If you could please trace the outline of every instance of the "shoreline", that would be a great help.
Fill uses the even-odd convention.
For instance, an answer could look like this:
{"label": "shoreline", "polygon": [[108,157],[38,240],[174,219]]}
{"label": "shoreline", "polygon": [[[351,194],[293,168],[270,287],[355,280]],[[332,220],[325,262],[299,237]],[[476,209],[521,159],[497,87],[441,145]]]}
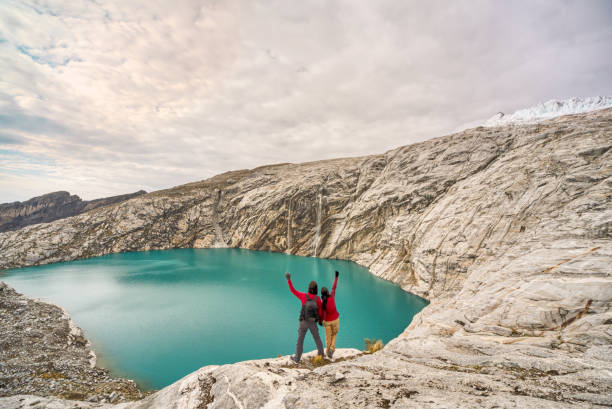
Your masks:
{"label": "shoreline", "polygon": [[354,263],[368,270],[368,273],[380,279],[394,284],[400,287],[403,291],[427,301],[428,305],[433,301],[421,293],[417,293],[406,288],[400,283],[389,278],[383,277],[372,272],[368,266],[357,261],[349,259],[330,257],[308,256],[294,254],[271,250],[263,250],[240,247],[227,247],[173,247],[144,250],[122,251],[108,253],[100,255],[96,255],[76,258],[71,260],[44,262],[23,266],[7,268],[0,268],[0,281],[4,272],[26,268],[50,265],[90,259],[120,254],[138,253],[155,251],[178,250],[196,250],[219,249],[232,249],[271,253],[296,257],[313,258],[317,258],[325,260],[337,260],[345,262]]}
{"label": "shoreline", "polygon": [[53,396],[66,399],[116,402],[131,401],[148,395],[153,391],[141,391],[133,380],[116,377],[111,374],[110,370],[96,366],[95,357],[91,341],[85,337],[84,333],[72,320],[69,313],[59,305],[35,298],[31,298],[19,293],[6,283],[0,282],[0,346],[0,396],[10,396],[33,392],[38,396]]}
{"label": "shoreline", "polygon": [[[44,297],[40,297],[36,298],[23,295],[37,302],[48,304],[60,309],[63,313],[63,318],[67,320],[73,333],[82,336],[87,342],[91,357],[90,364],[92,368],[105,362],[111,362],[104,360],[103,355],[100,360],[94,349],[94,344],[89,338],[85,337],[85,332],[75,324],[67,310],[57,303]],[[271,251],[254,250],[242,248],[225,247],[222,249],[230,249],[241,250],[252,252],[273,253],[279,255],[287,255],[293,257],[297,257],[310,259],[315,258],[323,260],[335,260],[347,263],[354,263],[362,269],[365,269],[369,275],[398,287],[403,292],[409,294],[418,298],[426,303],[423,309],[430,305],[430,301],[401,287],[398,283],[392,281],[375,275],[366,267],[361,264],[351,260],[332,258],[326,258],[310,256],[299,256]],[[126,378],[120,375],[113,375],[113,365],[103,365],[98,368],[106,370],[113,376],[120,379],[126,379],[136,384],[141,392],[145,394],[149,394],[161,390],[148,386],[148,381],[140,381],[131,377]],[[2,270],[0,272],[0,284],[4,272],[10,271],[16,273],[18,269],[25,268],[36,267],[46,265],[69,263],[76,261],[109,256],[118,254],[143,253],[148,251],[130,251],[113,253],[101,256],[82,258],[74,260],[55,263],[41,264],[34,266],[21,267]],[[210,248],[204,248],[184,247],[182,248],[147,250],[154,252],[162,252],[170,250],[185,250],[189,251],[198,250],[207,250]],[[231,365],[240,363],[246,360],[239,360],[221,364],[213,363],[202,363],[203,367],[213,365]],[[409,327],[411,321],[387,341],[390,342],[396,338]],[[258,360],[271,358],[260,357],[252,359]],[[181,376],[186,376],[190,373],[186,373]],[[251,361],[249,357],[246,362]],[[165,385],[162,389],[170,385]]]}

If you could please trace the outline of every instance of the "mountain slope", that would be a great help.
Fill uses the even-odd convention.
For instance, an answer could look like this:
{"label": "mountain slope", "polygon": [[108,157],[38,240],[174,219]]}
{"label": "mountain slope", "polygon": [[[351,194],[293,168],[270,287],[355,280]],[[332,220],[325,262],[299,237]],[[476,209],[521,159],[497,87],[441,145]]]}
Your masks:
{"label": "mountain slope", "polygon": [[488,127],[512,124],[516,124],[535,123],[544,120],[564,115],[583,113],[612,107],[612,97],[598,96],[600,97],[592,97],[582,98],[576,97],[564,100],[551,100],[541,103],[529,108],[519,110],[511,114],[499,113],[485,121],[482,125]]}
{"label": "mountain slope", "polygon": [[550,100],[531,107],[518,110],[510,114],[499,112],[486,120],[475,120],[461,125],[455,128],[454,132],[459,132],[467,129],[481,127],[493,127],[509,125],[516,125],[533,124],[564,115],[580,114],[612,107],[612,96],[599,96],[595,97],[575,97],[563,100]]}
{"label": "mountain slope", "polygon": [[[231,407],[229,399],[236,399],[244,407],[273,402],[290,407],[309,404],[314,407],[344,406],[364,407],[397,401],[404,407],[443,406],[478,407],[500,402],[521,407],[587,407],[611,404],[612,304],[612,149],[612,108],[589,113],[561,117],[535,124],[490,128],[482,127],[404,147],[380,155],[297,164],[285,164],[226,173],[207,180],[157,192],[71,218],[0,234],[0,267],[7,268],[95,256],[113,252],[184,247],[210,247],[229,246],[353,260],[369,267],[370,271],[432,301],[416,318],[407,330],[377,354],[322,368],[307,377],[287,370],[281,396],[276,392],[271,373],[278,370],[248,363],[206,368],[150,397],[146,407],[160,407],[171,398],[178,407],[193,407],[202,399],[214,396],[214,407]],[[346,374],[346,385],[325,393],[336,370]],[[253,398],[241,393],[252,386],[259,392]]]}
{"label": "mountain slope", "polygon": [[21,202],[16,202],[0,204],[0,232],[16,230],[31,224],[45,223],[79,214],[95,208],[121,202],[146,193],[145,191],[141,190],[134,193],[98,199],[90,201],[83,201],[78,195],[70,195],[69,192],[61,191],[50,193]]}

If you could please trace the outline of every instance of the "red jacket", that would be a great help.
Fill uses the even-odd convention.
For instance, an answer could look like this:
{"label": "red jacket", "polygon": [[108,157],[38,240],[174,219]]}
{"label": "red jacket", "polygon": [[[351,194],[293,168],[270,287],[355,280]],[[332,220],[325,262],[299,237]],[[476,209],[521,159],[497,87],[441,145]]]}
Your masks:
{"label": "red jacket", "polygon": [[326,308],[323,314],[323,321],[333,321],[339,318],[339,314],[336,308],[335,301],[335,294],[337,283],[338,278],[336,276],[333,284],[331,293],[327,300],[326,304]]}
{"label": "red jacket", "polygon": [[[302,306],[305,304],[306,300],[306,293],[303,293],[296,290],[293,285],[290,279],[289,278],[288,283],[291,292],[299,299],[300,299]],[[318,306],[318,311],[319,317],[322,317],[323,315],[322,307],[322,303],[319,297],[312,294],[308,294],[311,300],[313,296],[316,297],[316,301]]]}

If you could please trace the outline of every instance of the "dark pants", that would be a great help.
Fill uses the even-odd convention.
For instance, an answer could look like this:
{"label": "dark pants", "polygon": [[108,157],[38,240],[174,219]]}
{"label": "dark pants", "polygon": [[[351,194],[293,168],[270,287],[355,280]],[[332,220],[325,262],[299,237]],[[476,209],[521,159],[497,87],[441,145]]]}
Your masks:
{"label": "dark pants", "polygon": [[318,329],[316,321],[304,320],[299,321],[298,334],[296,349],[296,361],[300,361],[303,351],[303,346],[304,338],[306,334],[307,330],[309,330],[313,336],[316,344],[319,355],[324,355],[323,345],[320,338]]}

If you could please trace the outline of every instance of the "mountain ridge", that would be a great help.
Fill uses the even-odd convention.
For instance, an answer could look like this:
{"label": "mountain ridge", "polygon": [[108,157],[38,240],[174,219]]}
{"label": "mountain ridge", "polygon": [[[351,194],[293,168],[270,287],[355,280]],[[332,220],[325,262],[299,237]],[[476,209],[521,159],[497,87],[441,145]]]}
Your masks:
{"label": "mountain ridge", "polygon": [[113,196],[86,201],[84,201],[77,195],[71,195],[66,191],[57,191],[41,195],[22,202],[18,201],[0,204],[0,232],[16,230],[32,224],[45,223],[79,214],[95,208],[121,202],[148,193],[142,189],[133,193]]}
{"label": "mountain ridge", "polygon": [[468,129],[480,127],[492,127],[508,125],[532,124],[544,121],[553,118],[566,115],[585,113],[612,107],[612,96],[596,96],[594,97],[574,97],[562,100],[552,99],[545,102],[541,102],[530,107],[520,109],[508,114],[504,112],[500,111],[487,119],[481,119],[465,123],[460,125],[454,129],[453,133],[462,131]]}
{"label": "mountain ridge", "polygon": [[483,407],[495,405],[544,408],[603,407],[612,405],[610,358],[612,354],[612,280],[610,268],[612,253],[612,108],[555,118],[538,123],[473,129],[388,151],[383,154],[237,171],[143,196],[66,219],[0,234],[0,269],[48,263],[120,252],[186,247],[236,247],[351,260],[368,267],[371,272],[431,301],[414,319],[408,328],[379,352],[305,372],[280,359],[268,362],[251,361],[203,368],[130,407],[140,408],[247,407],[386,407]]}

